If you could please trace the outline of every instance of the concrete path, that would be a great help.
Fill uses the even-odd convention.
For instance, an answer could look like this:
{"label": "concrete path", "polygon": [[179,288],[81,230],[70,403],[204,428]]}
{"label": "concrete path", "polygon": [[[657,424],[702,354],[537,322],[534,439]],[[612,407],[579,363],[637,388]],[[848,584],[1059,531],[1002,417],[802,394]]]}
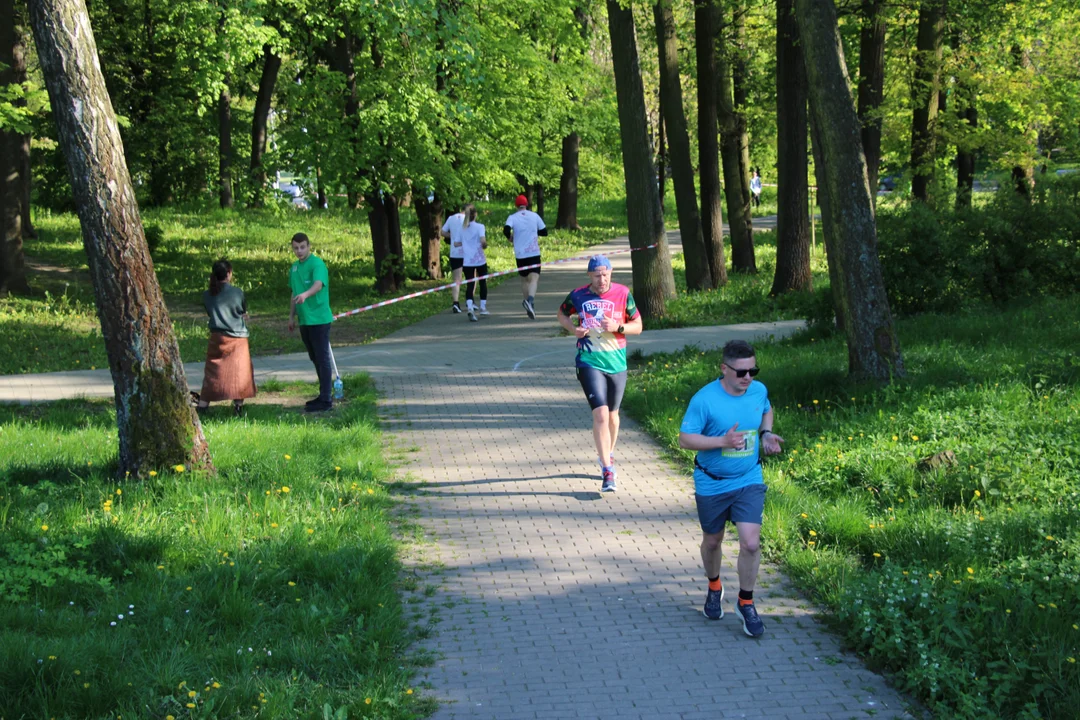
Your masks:
{"label": "concrete path", "polygon": [[[584,262],[543,271],[537,304],[541,317],[531,322],[522,311],[517,278],[507,279],[488,299],[493,315],[476,324],[448,311],[366,346],[337,350],[341,372],[367,371],[376,378],[385,428],[399,447],[418,448],[404,469],[415,486],[407,501],[433,541],[413,567],[423,575],[429,561],[438,567],[407,600],[439,620],[424,646],[436,659],[423,678],[425,690],[444,702],[435,718],[797,718],[908,717],[903,699],[840,647],[773,567],[764,567],[755,598],[768,629],[757,642],[745,637],[729,605],[737,584],[732,561],[737,546],[728,541],[722,578],[730,593],[723,621],[708,622],[699,611],[705,595],[691,479],[662,459],[661,448],[630,419],[625,419],[616,452],[620,490],[601,497],[588,408],[572,373],[574,341],[557,335],[554,309],[570,289],[585,284]],[[755,339],[789,334],[802,324],[792,322],[648,332],[630,340],[630,351],[658,352],[693,344],[712,349],[735,337]],[[0,400],[29,401],[81,395],[112,395],[107,371],[0,378]],[[255,359],[259,377],[314,379],[306,355]],[[629,255],[613,257],[616,280],[629,284]],[[187,365],[192,387],[199,387],[201,366]],[[423,592],[425,584],[440,586],[431,598]],[[599,249],[626,247],[625,237]]]}

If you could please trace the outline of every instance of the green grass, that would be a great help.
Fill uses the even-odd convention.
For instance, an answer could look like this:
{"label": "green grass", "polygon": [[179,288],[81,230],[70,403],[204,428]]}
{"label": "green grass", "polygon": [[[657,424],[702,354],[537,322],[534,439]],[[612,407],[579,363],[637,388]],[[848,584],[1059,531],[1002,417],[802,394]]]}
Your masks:
{"label": "green grass", "polygon": [[[898,326],[908,377],[882,389],[847,382],[844,339],[810,335],[759,347],[758,360],[776,412],[776,429],[786,440],[784,455],[766,460],[765,473],[770,489],[763,532],[765,551],[826,608],[837,630],[873,667],[894,673],[898,684],[928,704],[938,718],[1074,718],[1080,703],[1080,378],[1080,305],[1074,295],[1001,311],[984,309],[948,316],[929,315],[901,320]],[[646,361],[628,387],[626,408],[690,470],[691,454],[677,449],[678,425],[690,396],[718,373],[718,353],[685,352]],[[946,451],[954,452],[957,465],[934,470],[920,470],[919,460]]]}
{"label": "green grass", "polygon": [[234,421],[226,408],[213,408],[204,424],[218,473],[212,477],[174,467],[142,483],[115,479],[115,417],[110,403],[68,401],[46,406],[0,408],[0,713],[9,718],[321,718],[344,707],[348,717],[408,718],[426,715],[432,707],[411,690],[415,661],[405,651],[427,621],[401,602],[397,534],[408,528],[390,520],[393,508],[370,380],[355,376],[346,380],[347,399],[328,418],[309,419],[296,406],[314,390],[309,385],[282,385],[249,406],[246,418]]}
{"label": "green grass", "polygon": [[[725,256],[728,260],[729,271],[727,284],[715,290],[686,293],[684,256],[680,253],[672,256],[678,297],[666,304],[666,314],[662,317],[645,319],[645,329],[653,329],[796,319],[806,318],[815,296],[813,292],[791,292],[775,298],[769,296],[775,272],[776,254],[776,235],[773,230],[754,233],[756,263],[759,271],[755,274],[735,273],[730,271],[731,246],[729,237],[725,237]],[[817,293],[828,293],[829,281],[824,247],[821,242],[820,225],[818,225],[818,243],[811,255],[811,265],[813,288]]]}
{"label": "green grass", "polygon": [[[244,211],[152,209],[143,213],[145,224],[160,226],[164,237],[154,254],[154,263],[185,362],[204,359],[207,333],[201,298],[212,263],[223,256],[233,262],[236,284],[246,292],[251,312],[251,351],[257,356],[304,350],[298,334],[287,332],[289,301],[286,272],[293,259],[288,241],[297,230],[309,234],[315,250],[327,262],[331,281],[331,306],[338,313],[385,299],[375,291],[371,243],[365,212],[302,212],[287,210]],[[107,367],[77,216],[42,213],[34,220],[41,237],[26,242],[26,254],[31,260],[30,282],[38,291],[34,296],[0,298],[0,332],[7,340],[0,349],[0,375]],[[359,344],[381,337],[444,310],[449,306],[448,293],[436,293],[341,320],[333,331],[335,345]],[[620,200],[580,202],[581,232],[552,231],[543,244],[545,259],[565,257],[626,232],[625,203]],[[489,267],[493,272],[515,268],[512,247],[500,233],[509,208],[501,203],[479,203],[481,221],[489,227]],[[403,207],[402,214],[407,269],[420,267],[415,212]],[[411,278],[400,295],[449,282]],[[554,206],[545,214],[555,218]]]}

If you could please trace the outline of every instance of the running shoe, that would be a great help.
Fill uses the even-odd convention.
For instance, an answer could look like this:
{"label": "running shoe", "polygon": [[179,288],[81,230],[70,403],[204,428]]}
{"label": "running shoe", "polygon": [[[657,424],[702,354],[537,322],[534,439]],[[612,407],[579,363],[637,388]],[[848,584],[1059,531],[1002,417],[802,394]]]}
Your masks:
{"label": "running shoe", "polygon": [[535,310],[532,304],[526,299],[522,300],[522,306],[523,306],[527,314],[530,319],[535,319],[536,317]]}
{"label": "running shoe", "polygon": [[473,309],[469,309],[468,312],[468,317],[471,322],[478,322],[478,318]]}
{"label": "running shoe", "polygon": [[462,313],[462,310],[458,302],[454,302],[453,304],[452,302],[452,311],[454,314],[458,314]]}
{"label": "running shoe", "polygon": [[601,492],[616,492],[616,478],[614,472],[606,471],[603,475],[601,488]]}
{"label": "running shoe", "polygon": [[487,308],[485,307],[481,307],[479,313],[482,316],[488,316],[491,314]]}
{"label": "running shoe", "polygon": [[707,595],[705,603],[703,607],[703,613],[709,620],[719,620],[723,618],[724,614],[722,603],[724,596],[724,590],[722,586],[721,589],[715,591],[711,589],[707,590]]}
{"label": "running shoe", "polygon": [[741,604],[737,597],[735,603],[735,607],[741,619],[744,633],[748,636],[754,638],[760,637],[763,633],[765,628],[763,623],[760,619],[753,603]]}

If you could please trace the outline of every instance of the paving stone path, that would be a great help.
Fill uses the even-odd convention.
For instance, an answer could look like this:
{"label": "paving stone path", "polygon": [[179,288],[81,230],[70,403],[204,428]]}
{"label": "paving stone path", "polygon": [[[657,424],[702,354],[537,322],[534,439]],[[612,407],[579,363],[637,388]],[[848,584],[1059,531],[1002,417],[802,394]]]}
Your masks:
{"label": "paving stone path", "polygon": [[[381,393],[380,414],[397,446],[418,448],[403,469],[417,485],[407,498],[433,542],[425,548],[440,570],[423,581],[440,586],[432,598],[417,593],[440,620],[424,646],[436,660],[423,677],[428,693],[443,701],[435,718],[818,718],[909,718],[904,699],[838,645],[775,568],[764,566],[755,597],[767,629],[759,641],[745,637],[728,601],[723,621],[707,621],[700,612],[705,590],[690,478],[663,459],[660,447],[627,417],[616,448],[619,492],[601,497],[588,409],[573,373],[574,340],[559,336],[554,311],[566,292],[587,282],[582,262],[543,270],[536,321],[525,318],[515,276],[490,293],[491,316],[477,323],[446,312],[369,345],[336,350],[341,372],[371,372]],[[112,396],[108,371],[0,377],[0,401],[25,402],[76,396]],[[677,349],[689,344],[712,349],[735,337],[751,339],[789,334],[799,322],[651,331],[630,340],[630,348],[651,352]],[[257,378],[315,379],[307,356],[299,354],[256,359]],[[729,540],[722,579],[731,593],[738,587],[733,561],[737,545]],[[614,257],[615,280],[630,284],[628,255]],[[201,383],[201,363],[185,366],[192,388]],[[601,248],[627,247],[625,237]]]}

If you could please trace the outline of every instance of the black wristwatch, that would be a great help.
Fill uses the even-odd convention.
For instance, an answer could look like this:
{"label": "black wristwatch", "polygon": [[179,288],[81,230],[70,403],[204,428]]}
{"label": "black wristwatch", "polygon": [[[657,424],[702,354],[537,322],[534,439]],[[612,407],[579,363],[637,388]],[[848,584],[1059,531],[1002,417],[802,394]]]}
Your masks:
{"label": "black wristwatch", "polygon": [[770,429],[768,430],[763,430],[759,431],[759,437],[763,438],[765,434],[776,434]]}
{"label": "black wristwatch", "polygon": [[619,325],[616,331],[616,332],[621,334],[624,333],[624,327],[623,325]]}

